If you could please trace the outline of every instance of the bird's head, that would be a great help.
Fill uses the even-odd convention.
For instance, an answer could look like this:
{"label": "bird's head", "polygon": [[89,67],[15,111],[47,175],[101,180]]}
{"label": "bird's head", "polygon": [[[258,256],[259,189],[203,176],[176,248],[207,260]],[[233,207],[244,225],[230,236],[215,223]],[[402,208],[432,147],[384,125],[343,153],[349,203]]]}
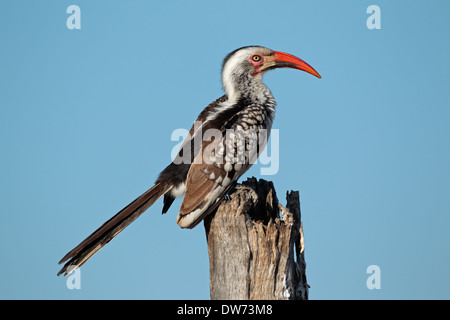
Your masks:
{"label": "bird's head", "polygon": [[261,46],[248,46],[234,50],[225,57],[222,68],[222,80],[225,91],[229,94],[239,89],[239,87],[246,86],[254,80],[261,80],[262,76],[266,71],[278,68],[291,68],[301,70],[309,73],[321,79],[321,76],[309,64],[299,58],[289,54],[272,50]]}

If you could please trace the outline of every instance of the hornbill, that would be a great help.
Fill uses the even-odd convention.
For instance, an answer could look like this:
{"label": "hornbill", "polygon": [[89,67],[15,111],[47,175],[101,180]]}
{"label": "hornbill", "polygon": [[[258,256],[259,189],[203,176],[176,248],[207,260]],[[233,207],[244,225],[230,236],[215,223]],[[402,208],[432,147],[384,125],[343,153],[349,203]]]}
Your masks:
{"label": "hornbill", "polygon": [[222,65],[222,82],[225,94],[210,104],[201,112],[184,141],[179,152],[172,162],[160,174],[153,186],[106,222],[60,260],[59,264],[66,262],[58,274],[66,275],[83,264],[160,198],[164,196],[163,214],[167,212],[175,198],[185,194],[177,219],[179,226],[183,228],[193,228],[217,207],[237,181],[251,166],[265,146],[266,140],[255,142],[255,137],[264,133],[267,139],[274,117],[276,103],[270,91],[262,81],[262,76],[266,71],[277,68],[292,68],[305,71],[319,78],[322,78],[309,64],[292,55],[259,46],[246,46],[233,51],[226,56]]}

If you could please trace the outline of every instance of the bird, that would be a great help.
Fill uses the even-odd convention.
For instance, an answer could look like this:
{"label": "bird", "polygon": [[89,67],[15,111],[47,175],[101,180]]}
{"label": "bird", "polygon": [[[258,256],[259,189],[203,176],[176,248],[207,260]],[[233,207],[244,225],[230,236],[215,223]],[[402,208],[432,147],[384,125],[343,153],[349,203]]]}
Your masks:
{"label": "bird", "polygon": [[236,184],[239,178],[249,169],[264,148],[274,120],[276,103],[270,90],[262,81],[263,76],[267,71],[279,68],[291,68],[301,70],[320,78],[319,73],[307,63],[294,55],[270,49],[262,46],[253,45],[239,48],[227,54],[223,61],[221,77],[224,95],[209,104],[200,114],[183,142],[179,151],[172,161],[159,175],[154,185],[108,220],[60,260],[59,264],[65,263],[57,275],[67,275],[82,265],[159,199],[163,197],[162,214],[166,213],[176,198],[184,195],[177,218],[178,225],[182,228],[194,228],[209,214],[213,212]]}

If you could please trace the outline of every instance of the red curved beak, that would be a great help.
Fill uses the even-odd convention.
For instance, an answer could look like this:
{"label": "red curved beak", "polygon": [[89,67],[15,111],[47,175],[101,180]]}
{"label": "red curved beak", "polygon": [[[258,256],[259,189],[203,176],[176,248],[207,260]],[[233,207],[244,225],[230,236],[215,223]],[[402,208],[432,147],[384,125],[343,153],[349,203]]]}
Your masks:
{"label": "red curved beak", "polygon": [[276,67],[278,68],[282,68],[284,67],[298,69],[309,73],[319,78],[321,78],[321,77],[317,71],[307,63],[301,59],[295,56],[282,52],[274,51],[275,55],[274,60],[276,63]]}

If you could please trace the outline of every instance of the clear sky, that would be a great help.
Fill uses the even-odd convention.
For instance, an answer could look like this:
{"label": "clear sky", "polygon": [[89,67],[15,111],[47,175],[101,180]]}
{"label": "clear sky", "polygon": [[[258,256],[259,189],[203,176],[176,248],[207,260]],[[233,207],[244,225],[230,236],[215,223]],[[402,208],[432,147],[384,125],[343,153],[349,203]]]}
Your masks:
{"label": "clear sky", "polygon": [[[300,190],[306,249],[307,274],[311,299],[450,299],[450,156],[449,23],[450,1],[262,1],[59,1],[11,1],[0,1],[0,203],[0,299],[209,299],[209,268],[203,224],[192,230],[181,230],[175,220],[181,201],[177,199],[167,215],[161,216],[161,200],[91,259],[81,270],[81,289],[68,290],[65,278],[56,276],[60,258],[125,205],[153,185],[158,174],[170,161],[171,149],[179,142],[170,140],[173,130],[189,127],[205,105],[222,95],[219,66],[227,53],[244,45],[257,44],[296,55],[308,62],[323,76],[322,80],[297,70],[276,70],[264,76],[278,103],[274,128],[279,130],[279,171],[274,175],[260,175],[261,164],[250,169],[243,178],[254,176],[273,181],[282,204],[286,190]],[[81,8],[81,29],[68,30],[66,8],[74,3]],[[367,7],[375,3],[381,10],[381,29],[367,29]],[[381,288],[369,290],[366,285],[368,265],[379,265]]]}

